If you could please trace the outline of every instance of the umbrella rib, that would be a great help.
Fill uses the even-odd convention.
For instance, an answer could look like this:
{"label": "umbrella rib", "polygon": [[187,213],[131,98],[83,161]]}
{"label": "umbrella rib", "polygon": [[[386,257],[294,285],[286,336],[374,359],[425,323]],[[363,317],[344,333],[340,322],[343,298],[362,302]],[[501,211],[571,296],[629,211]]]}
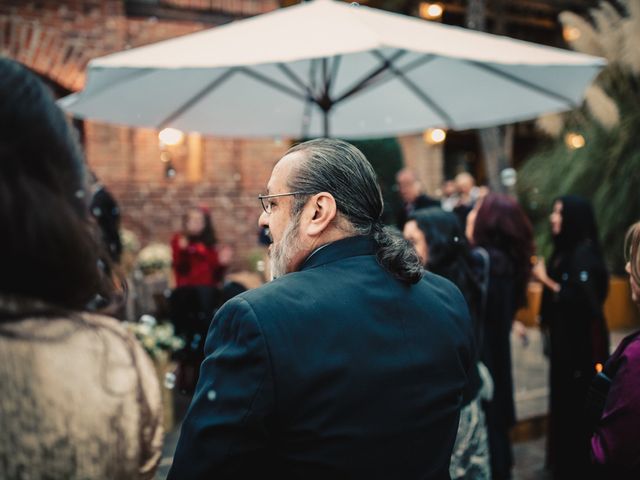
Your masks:
{"label": "umbrella rib", "polygon": [[185,103],[182,105],[158,124],[158,129],[162,129],[164,128],[181,116],[201,99],[225,81],[232,75],[236,73],[237,69],[231,68],[208,84],[201,90],[193,96]]}
{"label": "umbrella rib", "polygon": [[[401,68],[398,71],[406,75],[409,72],[428,63],[436,58],[434,54],[427,54],[420,57]],[[357,90],[347,97],[342,96],[340,100],[343,100],[360,92],[365,88],[371,88],[386,82],[390,81],[395,76],[392,74],[388,75],[382,76],[381,75],[374,78],[364,84],[361,89]]]}
{"label": "umbrella rib", "polygon": [[553,98],[562,102],[573,108],[580,106],[569,98],[528,81],[494,67],[474,61],[465,60],[466,63],[494,74],[520,85],[549,97]]}
{"label": "umbrella rib", "polygon": [[[408,78],[406,76],[404,72],[396,68],[390,60],[388,69],[392,73],[413,93],[429,107],[437,113],[445,122],[447,126],[453,126],[454,123],[451,117],[447,114],[445,110],[438,105],[432,98],[423,91],[413,82]],[[374,51],[373,53],[380,58],[385,58],[380,52]]]}
{"label": "umbrella rib", "polygon": [[[143,68],[141,69],[136,69],[127,75],[116,80],[110,83],[97,91],[91,92],[92,96],[103,93],[108,90],[111,89],[120,84],[142,76],[150,74],[159,71],[155,68]],[[95,70],[106,70],[106,67],[94,67]]]}
{"label": "umbrella rib", "polygon": [[308,96],[301,92],[297,91],[278,81],[268,77],[251,69],[247,67],[238,67],[238,71],[246,74],[251,77],[268,85],[282,92],[292,96],[298,99],[307,100]]}
{"label": "umbrella rib", "polygon": [[398,50],[389,60],[376,51],[383,60],[383,63],[357,81],[341,95],[333,101],[334,105],[340,102],[363,89],[374,79],[386,70],[388,69],[391,63],[407,53],[405,50]]}
{"label": "umbrella rib", "polygon": [[286,65],[282,63],[278,63],[277,66],[293,83],[297,84],[300,88],[304,89],[309,97],[313,98],[313,93],[310,86],[304,84],[304,82]]}

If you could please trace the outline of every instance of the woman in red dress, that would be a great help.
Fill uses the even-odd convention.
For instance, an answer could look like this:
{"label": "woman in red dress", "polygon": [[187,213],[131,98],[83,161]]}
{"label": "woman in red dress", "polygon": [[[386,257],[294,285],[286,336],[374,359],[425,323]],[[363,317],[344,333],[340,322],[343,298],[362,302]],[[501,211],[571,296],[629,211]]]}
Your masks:
{"label": "woman in red dress", "polygon": [[202,207],[190,209],[184,217],[184,231],[174,235],[171,242],[173,257],[173,268],[177,287],[192,286],[208,286],[221,287],[225,270],[230,260],[230,252],[228,248],[218,249],[216,245],[215,233],[208,210]]}
{"label": "woman in red dress", "polygon": [[203,346],[210,323],[217,308],[224,302],[223,281],[225,271],[231,259],[232,252],[230,247],[217,248],[215,234],[209,213],[206,208],[191,208],[184,217],[183,231],[174,235],[171,242],[173,257],[173,268],[177,288],[172,292],[169,302],[170,316],[177,334],[186,337],[186,347],[175,355],[179,365],[175,386],[185,394],[193,391],[198,379],[199,366],[203,358]]}

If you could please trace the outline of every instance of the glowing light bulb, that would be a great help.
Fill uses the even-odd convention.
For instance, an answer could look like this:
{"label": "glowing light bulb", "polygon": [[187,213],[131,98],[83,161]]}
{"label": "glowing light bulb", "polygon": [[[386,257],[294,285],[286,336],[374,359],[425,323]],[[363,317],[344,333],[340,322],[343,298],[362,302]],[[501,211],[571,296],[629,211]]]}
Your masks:
{"label": "glowing light bulb", "polygon": [[443,14],[444,10],[443,6],[437,3],[421,2],[419,8],[419,13],[420,17],[431,20],[441,18]]}
{"label": "glowing light bulb", "polygon": [[571,42],[576,40],[580,38],[581,34],[581,32],[577,27],[567,26],[563,28],[562,33],[563,37],[566,42]]}
{"label": "glowing light bulb", "polygon": [[423,137],[424,141],[429,144],[433,145],[442,143],[446,138],[446,133],[443,129],[437,128],[428,129],[424,132]]}
{"label": "glowing light bulb", "polygon": [[573,132],[571,132],[566,134],[565,138],[565,142],[567,146],[571,149],[576,150],[574,149],[579,149],[585,146],[586,141],[583,135]]}
{"label": "glowing light bulb", "polygon": [[184,133],[177,129],[169,127],[164,129],[160,131],[158,136],[161,143],[165,145],[173,146],[182,143],[184,137]]}

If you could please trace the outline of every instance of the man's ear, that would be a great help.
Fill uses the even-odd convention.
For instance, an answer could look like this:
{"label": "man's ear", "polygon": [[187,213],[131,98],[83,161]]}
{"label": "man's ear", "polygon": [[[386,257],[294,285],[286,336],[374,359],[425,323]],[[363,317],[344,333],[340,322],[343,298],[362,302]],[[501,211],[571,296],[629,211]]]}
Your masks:
{"label": "man's ear", "polygon": [[309,219],[306,228],[307,235],[314,237],[322,234],[336,217],[337,213],[337,207],[335,199],[330,193],[322,192],[312,196],[305,209],[307,218]]}

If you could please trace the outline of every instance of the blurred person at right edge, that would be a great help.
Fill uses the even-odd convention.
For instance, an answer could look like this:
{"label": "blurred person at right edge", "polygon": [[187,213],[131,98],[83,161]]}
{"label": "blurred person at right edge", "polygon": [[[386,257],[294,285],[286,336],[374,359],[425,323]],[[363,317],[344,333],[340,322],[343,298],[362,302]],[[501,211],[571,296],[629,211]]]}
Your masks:
{"label": "blurred person at right edge", "polygon": [[[602,373],[609,381],[608,393],[605,391],[605,401],[591,441],[592,458],[600,468],[598,479],[640,479],[640,331],[636,331],[622,340],[620,344],[606,364]],[[629,274],[632,301],[640,308],[640,221],[629,229],[624,246],[628,261],[625,269]]]}
{"label": "blurred person at right edge", "polygon": [[510,333],[516,311],[526,304],[527,287],[531,269],[531,259],[533,252],[533,231],[531,223],[516,200],[505,194],[490,193],[477,202],[467,219],[467,234],[474,246],[483,248],[488,252],[490,268],[485,317],[483,321],[483,342],[480,359],[488,368],[494,382],[494,394],[492,399],[484,403],[489,441],[492,476],[494,480],[510,479],[513,462],[513,455],[509,437],[509,430],[515,423],[515,413],[511,358]]}
{"label": "blurred person at right edge", "polygon": [[541,327],[549,332],[550,374],[550,424],[547,448],[547,466],[552,470],[554,479],[579,478],[591,478],[593,473],[589,453],[589,429],[584,417],[584,406],[589,386],[598,366],[601,368],[608,356],[608,333],[604,317],[603,306],[608,290],[608,274],[600,247],[593,208],[589,202],[581,197],[569,195],[555,200],[550,219],[554,250],[546,266],[541,260],[535,267],[533,275],[545,285],[541,308]]}

